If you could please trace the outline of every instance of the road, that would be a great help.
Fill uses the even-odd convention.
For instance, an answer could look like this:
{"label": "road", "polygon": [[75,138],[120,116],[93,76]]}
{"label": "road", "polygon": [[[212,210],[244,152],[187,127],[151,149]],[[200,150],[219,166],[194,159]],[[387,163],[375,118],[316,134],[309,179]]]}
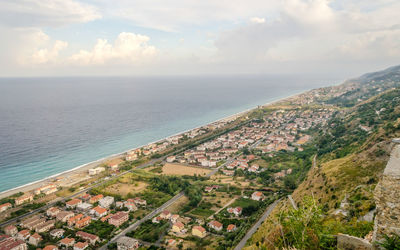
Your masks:
{"label": "road", "polygon": [[261,217],[250,229],[243,238],[234,249],[235,250],[240,250],[244,247],[246,243],[256,231],[259,227],[265,220],[270,214],[275,207],[279,202],[282,199],[278,199],[280,200],[277,200],[269,206],[268,207],[267,209]]}
{"label": "road", "polygon": [[293,208],[297,210],[297,208],[298,210],[297,205],[293,199],[291,195],[288,195],[289,200]]}

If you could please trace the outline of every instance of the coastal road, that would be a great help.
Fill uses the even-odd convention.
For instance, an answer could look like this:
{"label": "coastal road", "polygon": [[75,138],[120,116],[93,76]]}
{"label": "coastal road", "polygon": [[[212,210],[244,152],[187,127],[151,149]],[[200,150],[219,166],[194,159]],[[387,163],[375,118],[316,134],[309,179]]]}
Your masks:
{"label": "coastal road", "polygon": [[280,201],[282,199],[278,199],[280,200],[277,200],[269,206],[268,207],[264,214],[261,217],[250,229],[243,238],[234,249],[235,250],[240,250],[244,247],[246,243],[256,231],[259,227],[265,220],[270,214],[275,207]]}

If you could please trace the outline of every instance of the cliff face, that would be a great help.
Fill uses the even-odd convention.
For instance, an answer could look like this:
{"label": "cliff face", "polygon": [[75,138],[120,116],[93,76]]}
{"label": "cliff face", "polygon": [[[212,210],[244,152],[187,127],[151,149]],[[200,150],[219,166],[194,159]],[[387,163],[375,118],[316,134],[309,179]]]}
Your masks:
{"label": "cliff face", "polygon": [[374,194],[376,206],[376,211],[373,240],[379,241],[383,239],[383,235],[389,235],[395,233],[400,235],[400,144],[398,144],[393,149],[389,160],[383,174],[382,178],[377,185]]}

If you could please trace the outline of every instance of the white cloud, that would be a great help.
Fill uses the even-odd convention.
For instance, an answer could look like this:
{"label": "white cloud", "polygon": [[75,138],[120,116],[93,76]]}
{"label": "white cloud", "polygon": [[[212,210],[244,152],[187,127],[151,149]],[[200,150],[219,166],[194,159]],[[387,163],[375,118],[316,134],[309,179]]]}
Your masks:
{"label": "white cloud", "polygon": [[78,2],[74,0],[2,0],[0,3],[0,25],[11,27],[55,27],[73,23],[79,23],[86,22],[101,18],[101,14],[99,12],[94,6]]}
{"label": "white cloud", "polygon": [[119,63],[142,63],[147,62],[156,55],[157,51],[155,47],[148,44],[150,38],[146,36],[138,34],[124,32],[119,34],[113,45],[108,43],[106,39],[98,39],[97,42],[91,51],[83,50],[76,54],[72,55],[68,60],[72,63],[77,63],[82,65],[105,64],[110,62]]}
{"label": "white cloud", "polygon": [[152,0],[150,4],[148,0],[124,0],[114,1],[102,0],[100,6],[104,11],[105,15],[129,20],[136,25],[151,28],[168,31],[180,32],[186,28],[190,28],[198,26],[209,25],[214,25],[218,22],[235,22],[248,19],[253,16],[267,15],[272,12],[275,12],[277,8],[280,4],[280,0],[249,0],[245,1],[241,0],[204,0],[200,1],[196,0],[171,0],[167,1],[163,0]]}
{"label": "white cloud", "polygon": [[258,24],[265,23],[265,18],[254,17],[249,20],[254,23],[260,23]]}
{"label": "white cloud", "polygon": [[57,40],[54,44],[51,49],[46,48],[42,49],[39,49],[33,53],[32,58],[32,63],[35,64],[42,64],[46,63],[55,62],[57,61],[59,56],[59,52],[64,49],[68,47],[68,43],[63,41]]}

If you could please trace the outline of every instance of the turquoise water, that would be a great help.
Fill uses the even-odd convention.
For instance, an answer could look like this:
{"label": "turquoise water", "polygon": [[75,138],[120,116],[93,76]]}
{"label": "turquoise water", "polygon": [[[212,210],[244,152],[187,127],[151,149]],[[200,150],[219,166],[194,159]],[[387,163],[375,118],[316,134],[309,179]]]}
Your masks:
{"label": "turquoise water", "polygon": [[337,82],[302,76],[236,76],[234,77],[189,77],[109,78],[6,78],[0,79],[0,191],[11,189],[76,167],[89,162],[143,145],[192,128],[200,126],[247,109],[313,88],[330,85]]}

